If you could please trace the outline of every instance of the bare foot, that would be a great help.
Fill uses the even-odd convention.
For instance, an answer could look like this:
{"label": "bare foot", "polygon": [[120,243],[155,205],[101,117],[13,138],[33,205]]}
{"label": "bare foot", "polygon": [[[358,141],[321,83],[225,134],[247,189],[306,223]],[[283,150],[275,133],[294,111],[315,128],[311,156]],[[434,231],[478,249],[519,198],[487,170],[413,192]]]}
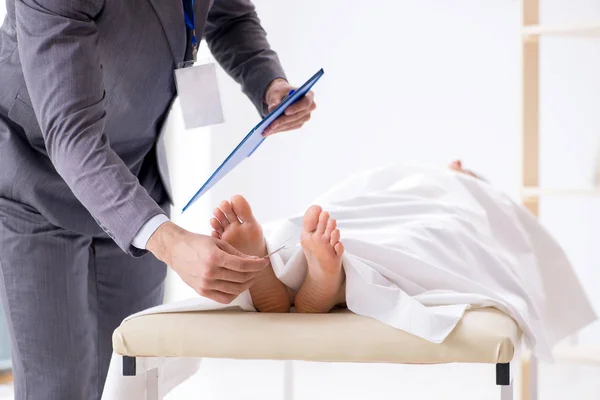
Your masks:
{"label": "bare foot", "polygon": [[[214,210],[214,217],[210,221],[211,226],[214,230],[211,236],[224,240],[243,253],[252,256],[263,257],[267,255],[267,250],[261,225],[255,219],[249,204],[244,197],[237,195],[232,198],[231,202],[223,201],[219,204],[219,208]],[[256,309],[261,312],[289,312],[290,303],[286,287],[275,275],[270,265],[258,275],[250,288],[250,292]]]}
{"label": "bare foot", "polygon": [[303,222],[303,229],[301,237],[303,250],[308,264],[307,276],[295,299],[295,306],[297,311],[303,313],[323,313],[328,312],[335,306],[343,302],[345,276],[342,266],[342,256],[345,248],[340,240],[340,232],[334,219],[330,219],[329,213],[322,211],[321,207],[313,206],[306,211]]}

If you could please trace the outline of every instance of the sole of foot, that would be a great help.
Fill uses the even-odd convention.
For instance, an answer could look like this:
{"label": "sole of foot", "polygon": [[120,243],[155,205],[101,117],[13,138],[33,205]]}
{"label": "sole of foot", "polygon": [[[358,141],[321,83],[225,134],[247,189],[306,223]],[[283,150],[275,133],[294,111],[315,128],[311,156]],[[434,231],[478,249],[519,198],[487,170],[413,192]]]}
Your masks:
{"label": "sole of foot", "polygon": [[340,296],[345,280],[345,276],[342,266],[342,258],[344,251],[344,246],[341,240],[341,234],[337,226],[336,220],[331,218],[328,212],[324,211],[318,206],[312,206],[306,211],[303,221],[303,227],[301,237],[303,251],[308,264],[307,276],[303,285],[296,296],[295,303],[297,312],[314,313],[323,313],[329,311],[340,302]]}

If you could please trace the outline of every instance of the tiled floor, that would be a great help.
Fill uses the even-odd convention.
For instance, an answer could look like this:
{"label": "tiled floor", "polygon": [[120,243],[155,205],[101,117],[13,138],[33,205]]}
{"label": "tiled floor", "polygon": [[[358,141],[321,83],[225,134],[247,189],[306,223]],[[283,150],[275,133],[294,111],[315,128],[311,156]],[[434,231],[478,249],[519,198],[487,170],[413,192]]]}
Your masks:
{"label": "tiled floor", "polygon": [[[378,365],[374,366],[346,364],[295,363],[294,400],[329,400],[334,399],[353,400],[357,399],[389,400],[401,398],[413,400],[496,400],[500,397],[498,389],[494,384],[493,367],[477,365],[413,366]],[[282,364],[278,362],[252,361],[206,360],[198,374],[174,390],[165,400],[186,400],[190,399],[213,400],[282,400],[284,392],[282,370]],[[563,365],[541,365],[539,400],[600,400],[600,366]],[[11,385],[2,385],[0,389],[0,400],[13,400]],[[520,383],[517,379],[515,400],[519,399],[518,391]]]}

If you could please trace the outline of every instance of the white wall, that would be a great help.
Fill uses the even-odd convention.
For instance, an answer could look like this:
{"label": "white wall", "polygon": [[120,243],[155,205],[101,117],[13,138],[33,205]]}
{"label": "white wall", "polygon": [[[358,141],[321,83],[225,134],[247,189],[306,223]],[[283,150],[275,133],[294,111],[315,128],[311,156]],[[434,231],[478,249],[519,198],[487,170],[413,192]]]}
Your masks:
{"label": "white wall", "polygon": [[[272,44],[278,51],[291,80],[300,84],[322,66],[327,75],[314,87],[319,108],[310,124],[304,130],[273,138],[241,168],[215,189],[215,196],[226,197],[237,192],[245,193],[255,205],[257,214],[264,220],[284,216],[293,210],[304,209],[316,195],[347,174],[383,163],[410,161],[445,163],[454,157],[460,157],[506,188],[515,188],[516,99],[518,70],[516,61],[517,19],[515,1],[497,1],[485,3],[477,1],[378,1],[374,2],[342,1],[308,1],[302,2],[258,0],[257,5]],[[258,118],[233,84],[224,86],[229,123],[214,129],[213,153],[215,164],[220,161],[233,143],[239,140]],[[507,170],[495,168],[504,163]],[[285,198],[278,196],[285,189]]]}

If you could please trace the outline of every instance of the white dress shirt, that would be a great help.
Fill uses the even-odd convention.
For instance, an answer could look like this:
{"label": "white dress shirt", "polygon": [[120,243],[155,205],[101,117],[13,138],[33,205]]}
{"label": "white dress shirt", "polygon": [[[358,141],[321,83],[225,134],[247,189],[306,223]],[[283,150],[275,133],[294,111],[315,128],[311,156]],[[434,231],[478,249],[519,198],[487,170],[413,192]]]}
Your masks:
{"label": "white dress shirt", "polygon": [[156,230],[164,223],[169,221],[169,218],[164,214],[158,214],[153,217],[145,223],[134,238],[132,242],[133,246],[139,249],[145,250],[147,243],[149,239]]}

